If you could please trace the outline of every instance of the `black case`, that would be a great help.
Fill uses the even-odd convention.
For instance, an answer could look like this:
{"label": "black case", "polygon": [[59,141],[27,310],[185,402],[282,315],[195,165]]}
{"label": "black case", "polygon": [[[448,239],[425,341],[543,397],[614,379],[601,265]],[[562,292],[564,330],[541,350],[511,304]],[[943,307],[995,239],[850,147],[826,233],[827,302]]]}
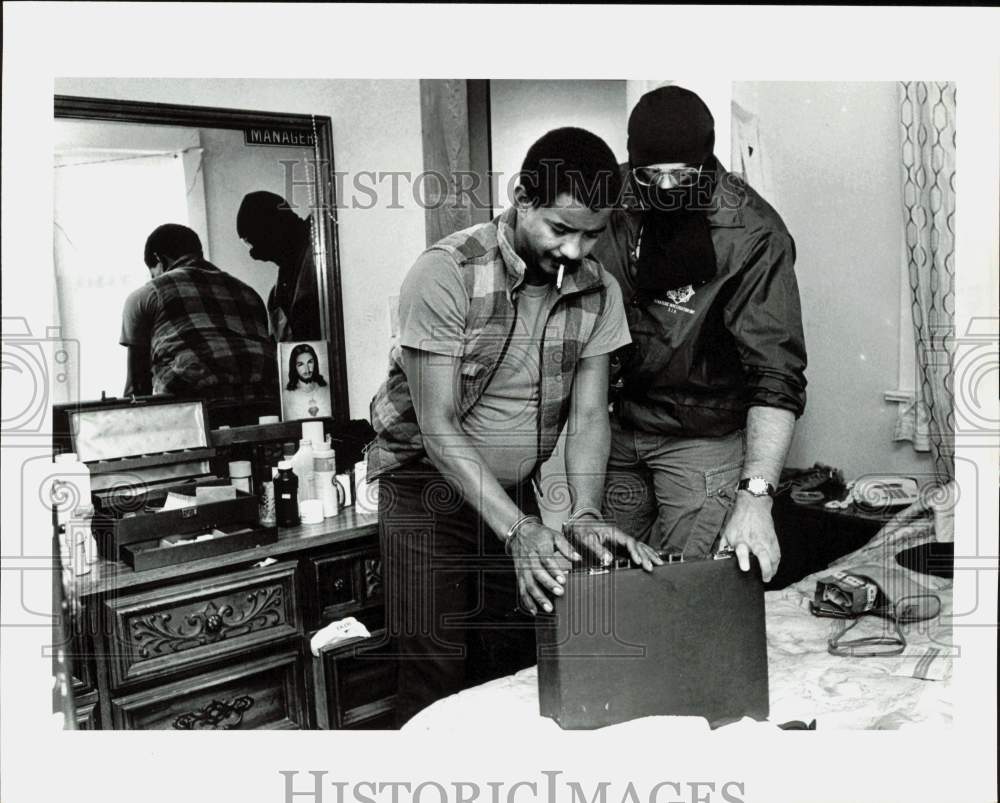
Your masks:
{"label": "black case", "polygon": [[564,596],[555,599],[553,614],[538,618],[538,684],[541,715],[553,718],[564,729],[596,728],[650,715],[684,715],[705,717],[713,727],[747,716],[760,720],[768,718],[769,708],[764,596],[759,566],[753,558],[750,573],[741,572],[735,557],[666,563],[649,573],[637,567],[568,572]]}

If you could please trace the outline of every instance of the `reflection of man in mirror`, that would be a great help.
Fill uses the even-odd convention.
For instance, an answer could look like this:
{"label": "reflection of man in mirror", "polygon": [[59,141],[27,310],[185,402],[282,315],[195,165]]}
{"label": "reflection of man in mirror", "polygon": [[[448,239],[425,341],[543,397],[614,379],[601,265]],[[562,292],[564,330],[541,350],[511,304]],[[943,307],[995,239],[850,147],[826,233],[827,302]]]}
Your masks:
{"label": "reflection of man in mirror", "polygon": [[146,241],[144,259],[153,279],[131,293],[124,304],[121,343],[129,349],[125,395],[165,394],[208,398],[210,414],[218,412],[217,421],[229,417],[228,413],[238,408],[247,420],[234,423],[256,423],[256,415],[273,413],[277,406],[276,348],[269,333],[266,309],[257,291],[203,259],[202,245],[196,232],[179,224],[164,224],[153,231]]}
{"label": "reflection of man in mirror", "polygon": [[237,213],[237,233],[250,247],[250,256],[255,260],[274,263],[278,268],[277,280],[268,297],[267,308],[274,336],[280,342],[295,340],[320,340],[319,302],[311,232],[311,220],[300,218],[281,196],[263,190],[246,194]]}
{"label": "reflection of man in mirror", "polygon": [[321,366],[314,347],[306,342],[295,346],[290,353],[288,363],[288,381],[285,387],[285,401],[284,416],[286,420],[331,415],[329,391],[320,390],[328,385],[321,371]]}

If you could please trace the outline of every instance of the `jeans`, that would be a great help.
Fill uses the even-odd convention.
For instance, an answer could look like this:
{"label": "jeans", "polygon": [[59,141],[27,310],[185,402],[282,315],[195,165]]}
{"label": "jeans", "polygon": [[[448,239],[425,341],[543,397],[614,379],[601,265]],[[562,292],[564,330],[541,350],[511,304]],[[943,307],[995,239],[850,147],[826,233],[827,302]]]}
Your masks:
{"label": "jeans", "polygon": [[[501,540],[435,468],[421,464],[381,476],[379,484],[379,523],[386,596],[386,627],[398,664],[396,707],[399,726],[434,701],[468,687],[512,673],[536,663],[534,618],[519,609],[513,560],[505,554]],[[530,480],[509,492],[522,512],[539,512]]]}
{"label": "jeans", "polygon": [[725,436],[700,438],[654,434],[637,430],[612,417],[612,439],[606,478],[603,511],[623,531],[657,549],[694,558],[710,555],[731,511],[745,456],[745,432],[740,430]]}

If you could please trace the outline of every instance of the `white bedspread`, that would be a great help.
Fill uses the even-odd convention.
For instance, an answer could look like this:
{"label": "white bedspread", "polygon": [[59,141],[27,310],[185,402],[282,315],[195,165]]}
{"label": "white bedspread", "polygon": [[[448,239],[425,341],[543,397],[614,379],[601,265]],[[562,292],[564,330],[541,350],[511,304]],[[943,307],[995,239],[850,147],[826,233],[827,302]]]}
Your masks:
{"label": "white bedspread", "polygon": [[[816,721],[816,729],[893,729],[928,724],[951,724],[951,581],[897,567],[893,556],[904,549],[934,540],[933,523],[928,519],[911,520],[912,514],[902,513],[884,527],[866,546],[843,558],[824,571],[811,575],[784,590],[768,592],[765,597],[768,648],[770,712],[769,723],[754,723],[747,719],[728,728],[769,727],[793,720]],[[896,571],[896,579],[941,597],[941,614],[933,620],[904,626],[907,647],[902,656],[847,658],[828,654],[827,641],[841,625],[840,621],[812,616],[808,606],[818,578],[837,568],[849,570],[881,567]],[[405,730],[444,733],[473,732],[489,721],[491,728],[515,728],[543,733],[560,731],[556,722],[539,715],[536,666],[464,691],[434,703],[407,723]],[[649,717],[611,727],[617,730],[662,729],[668,722],[672,732],[708,731],[707,720],[693,717]],[[851,633],[851,637],[881,632],[882,620],[867,616]]]}

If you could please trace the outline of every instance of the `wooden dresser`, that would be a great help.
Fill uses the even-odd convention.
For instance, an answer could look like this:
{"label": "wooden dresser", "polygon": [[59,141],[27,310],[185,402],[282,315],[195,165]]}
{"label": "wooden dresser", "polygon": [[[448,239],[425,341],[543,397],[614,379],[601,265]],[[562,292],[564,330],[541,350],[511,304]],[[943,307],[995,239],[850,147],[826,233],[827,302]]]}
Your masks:
{"label": "wooden dresser", "polygon": [[[271,729],[392,727],[396,669],[384,642],[384,607],[376,516],[348,509],[323,523],[281,530],[277,544],[137,573],[121,562],[99,561],[88,574],[75,578],[70,593],[73,614],[69,621],[75,710],[79,729]],[[320,627],[348,616],[357,617],[373,635],[371,639],[342,644],[313,657],[308,640]]]}

